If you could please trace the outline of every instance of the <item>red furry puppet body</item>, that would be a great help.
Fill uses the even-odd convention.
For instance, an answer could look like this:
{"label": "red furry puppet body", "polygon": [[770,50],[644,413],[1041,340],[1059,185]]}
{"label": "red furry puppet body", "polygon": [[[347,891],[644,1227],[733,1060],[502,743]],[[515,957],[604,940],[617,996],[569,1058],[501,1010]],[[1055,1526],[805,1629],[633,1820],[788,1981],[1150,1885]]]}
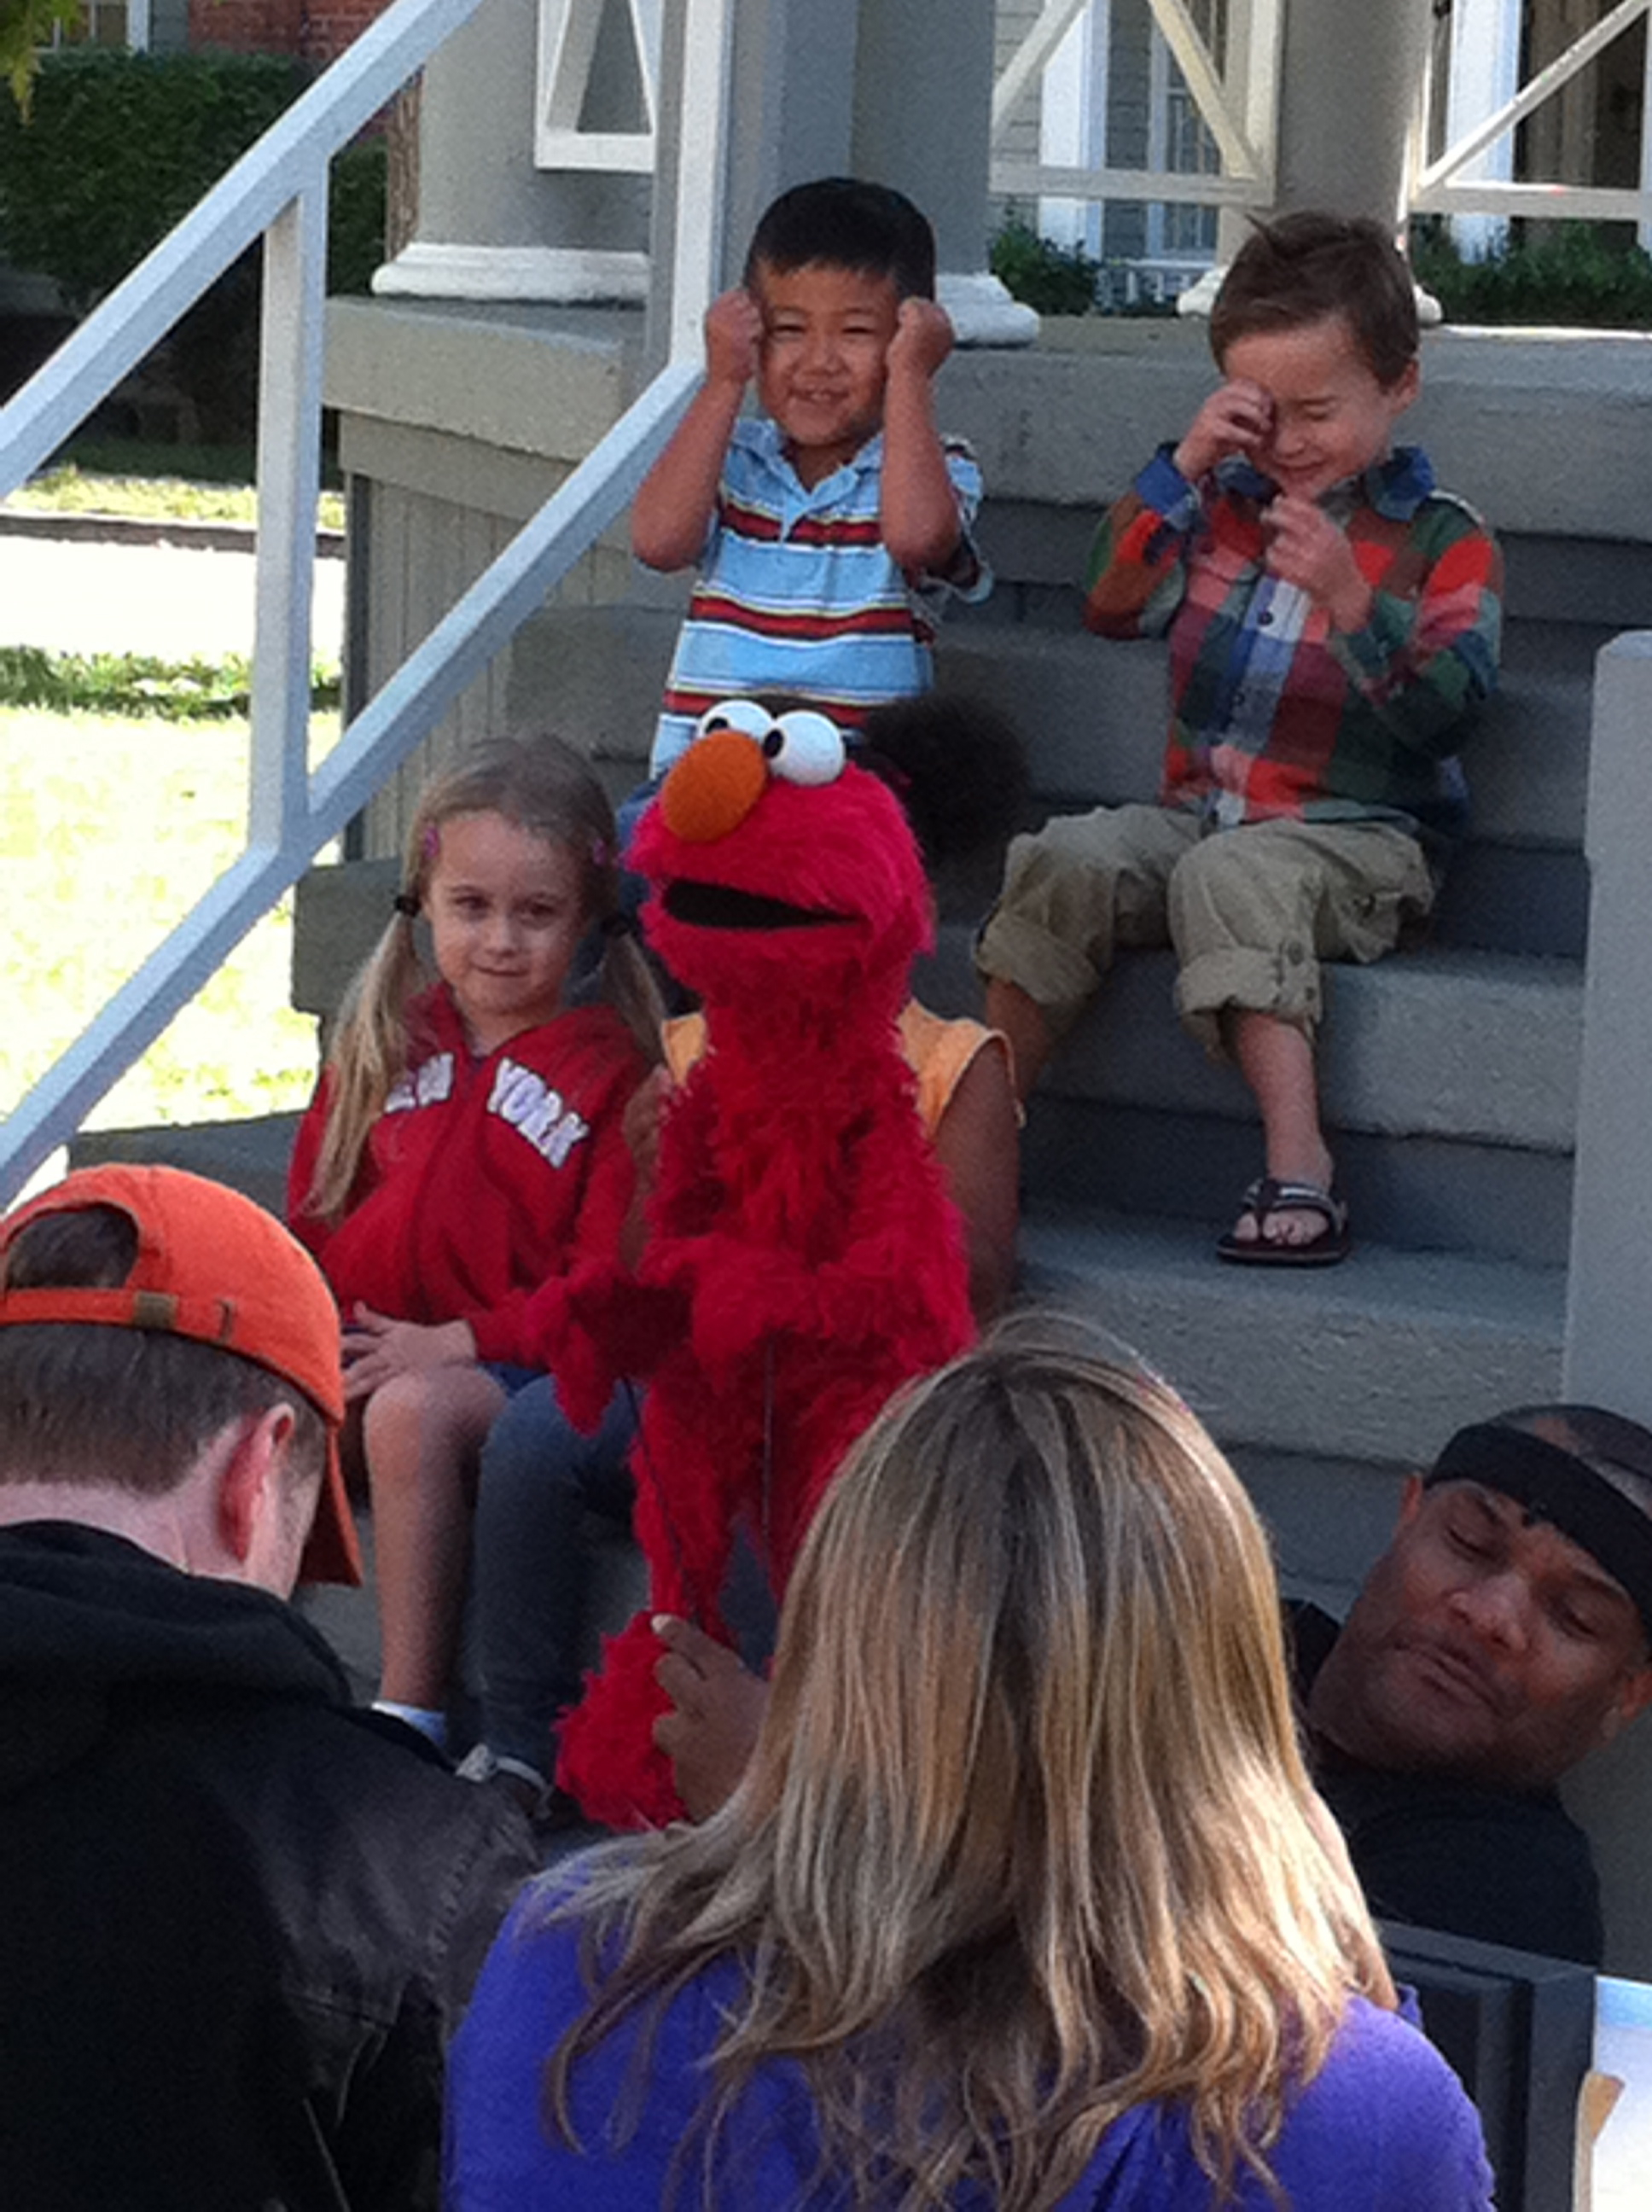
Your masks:
{"label": "red furry puppet body", "polygon": [[594,1423],[617,1376],[647,1377],[636,1472],[635,1528],[651,1571],[650,1606],[605,1646],[604,1668],[564,1726],[558,1778],[592,1817],[616,1826],[658,1823],[682,1814],[668,1762],[653,1746],[651,1725],[669,1703],[653,1679],[661,1649],[648,1624],[653,1612],[676,1613],[733,1644],[725,1607],[736,1548],[755,1552],[778,1599],[813,1512],[844,1453],[900,1382],[954,1356],[974,1335],[962,1225],[921,1124],[896,1030],[913,958],[931,939],[929,897],[920,859],[901,807],[884,782],[844,761],[838,734],[823,715],[737,701],[712,711],[640,827],[629,857],[653,891],[643,919],[651,944],[704,1004],[708,1048],[665,1113],[645,1251],[635,1273],[578,1284],[555,1357],[560,1391],[573,1419]]}

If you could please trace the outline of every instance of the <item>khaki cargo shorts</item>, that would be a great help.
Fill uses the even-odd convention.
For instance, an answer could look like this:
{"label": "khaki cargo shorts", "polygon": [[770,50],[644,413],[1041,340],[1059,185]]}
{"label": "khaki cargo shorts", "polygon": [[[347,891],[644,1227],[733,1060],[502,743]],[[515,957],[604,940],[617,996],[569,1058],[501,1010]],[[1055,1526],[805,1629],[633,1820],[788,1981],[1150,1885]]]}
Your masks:
{"label": "khaki cargo shorts", "polygon": [[1321,959],[1374,960],[1394,947],[1403,924],[1430,911],[1436,888],[1418,840],[1393,823],[1278,820],[1217,829],[1193,812],[1137,805],[1052,819],[1040,832],[1017,836],[1010,846],[1003,890],[977,941],[976,964],[982,976],[1013,981],[1038,1004],[1055,1036],[1064,1034],[1094,994],[1118,947],[1173,945],[1180,963],[1175,1006],[1183,1022],[1211,1052],[1221,1051],[1219,1014],[1230,1006],[1268,1013],[1314,1035],[1322,1013]]}

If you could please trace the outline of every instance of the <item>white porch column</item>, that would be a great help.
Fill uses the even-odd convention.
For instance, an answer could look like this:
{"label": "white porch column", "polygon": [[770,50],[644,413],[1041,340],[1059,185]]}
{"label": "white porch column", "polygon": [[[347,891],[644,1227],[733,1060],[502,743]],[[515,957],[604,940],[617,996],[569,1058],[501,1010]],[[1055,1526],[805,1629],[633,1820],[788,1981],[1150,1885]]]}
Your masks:
{"label": "white porch column", "polygon": [[[647,176],[542,171],[534,163],[535,106],[538,93],[539,11],[535,0],[489,0],[437,53],[424,73],[420,112],[419,209],[415,238],[374,279],[374,291],[386,295],[498,301],[641,301],[647,294],[650,180]],[[599,41],[591,82],[592,102],[600,103],[621,58]]]}
{"label": "white porch column", "polygon": [[[1451,20],[1450,60],[1445,121],[1445,145],[1455,143],[1504,106],[1518,91],[1521,0],[1455,0]],[[1497,251],[1508,237],[1507,220],[1495,216],[1459,215],[1450,217],[1451,235],[1464,255],[1477,260]],[[1508,180],[1513,174],[1513,132],[1509,132],[1490,147],[1464,172],[1464,180]]]}
{"label": "white porch column", "polygon": [[[1620,635],[1597,656],[1585,837],[1591,887],[1563,1389],[1565,1400],[1597,1404],[1652,1426],[1652,1168],[1648,1160],[1649,1101],[1652,1101],[1652,991],[1648,985],[1648,949],[1652,935],[1652,631]],[[1568,1778],[1564,1796],[1590,1832],[1601,1877],[1610,1958],[1615,1972],[1652,1978],[1652,1915],[1647,1903],[1646,1841],[1652,1814],[1652,1720],[1643,1719]]]}
{"label": "white porch column", "polygon": [[989,132],[994,58],[994,9],[990,0],[859,0],[859,33],[855,60],[853,164],[855,173],[902,190],[928,215],[937,235],[940,294],[964,344],[1025,344],[1037,334],[1036,314],[1014,301],[987,267]]}
{"label": "white porch column", "polygon": [[1287,9],[1283,59],[1278,154],[1278,206],[1282,209],[1322,208],[1346,215],[1364,215],[1398,228],[1403,210],[1406,164],[1426,63],[1430,20],[1430,0],[1311,0]]}
{"label": "white porch column", "polygon": [[1652,936],[1652,632],[1631,632],[1613,640],[1597,658],[1586,831],[1591,892],[1564,1382],[1568,1396],[1602,1404],[1652,1426],[1652,1162],[1649,1162],[1649,1109],[1652,1097],[1652,990],[1648,984],[1648,950]]}
{"label": "white porch column", "polygon": [[[738,283],[753,228],[764,208],[785,188],[816,176],[847,173],[851,166],[857,0],[736,0],[732,33],[732,88],[722,253],[724,285]],[[664,359],[671,320],[671,248],[679,129],[688,131],[692,165],[694,118],[679,114],[684,0],[665,0],[659,144],[655,188],[647,356],[651,366]]]}

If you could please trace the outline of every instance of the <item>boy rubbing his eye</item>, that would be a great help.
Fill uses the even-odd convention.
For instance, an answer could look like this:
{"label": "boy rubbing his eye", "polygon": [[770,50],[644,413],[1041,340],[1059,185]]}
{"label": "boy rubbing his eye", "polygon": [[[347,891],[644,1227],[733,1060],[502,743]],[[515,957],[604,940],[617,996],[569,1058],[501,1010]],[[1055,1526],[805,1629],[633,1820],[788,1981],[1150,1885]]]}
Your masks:
{"label": "boy rubbing his eye", "polygon": [[1023,1099],[1122,945],[1172,943],[1178,955],[1177,1012],[1208,1050],[1233,1058],[1256,1097],[1266,1162],[1218,1253],[1245,1264],[1326,1265],[1350,1249],[1348,1218],[1319,1116],[1315,1060],[1322,958],[1376,959],[1433,902],[1438,872],[1465,809],[1455,748],[1496,678],[1500,630],[1501,561],[1487,529],[1463,503],[1437,489],[1425,454],[1392,444],[1394,428],[1419,389],[1418,319],[1410,271],[1376,223],[1304,211],[1259,225],[1236,258],[1212,312],[1210,341],[1224,379],[1178,442],[1163,448],[1102,524],[1087,580],[1086,625],[1111,637],[1169,635],[1172,714],[1159,802],[1058,818],[1011,844],[1003,892],[977,946],[989,1023],[1011,1038]]}

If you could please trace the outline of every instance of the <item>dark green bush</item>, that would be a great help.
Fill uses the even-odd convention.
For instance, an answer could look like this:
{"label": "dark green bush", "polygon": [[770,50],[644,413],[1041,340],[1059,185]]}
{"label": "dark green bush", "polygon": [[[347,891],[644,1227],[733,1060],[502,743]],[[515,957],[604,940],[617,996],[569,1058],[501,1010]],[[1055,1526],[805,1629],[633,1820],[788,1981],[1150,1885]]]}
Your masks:
{"label": "dark green bush", "polygon": [[386,148],[383,138],[373,138],[346,148],[334,159],[331,173],[327,283],[330,293],[367,294],[374,271],[384,262],[387,165]]}
{"label": "dark green bush", "polygon": [[[126,275],[304,91],[309,72],[287,58],[207,52],[148,55],[82,48],[43,58],[27,121],[9,100],[0,102],[0,258],[54,278],[71,303],[82,312]],[[215,283],[158,350],[158,377],[184,395],[198,435],[230,441],[252,430],[257,379],[259,257],[256,247]],[[329,277],[335,289],[363,290],[382,255],[385,163],[383,147],[367,143],[345,150],[335,161],[330,199]]]}
{"label": "dark green bush", "polygon": [[1410,254],[1417,280],[1439,300],[1447,321],[1458,324],[1558,325],[1586,328],[1652,329],[1652,259],[1633,241],[1621,241],[1588,224],[1571,224],[1528,243],[1517,239],[1496,255],[1481,261],[1464,260],[1437,218],[1413,225]]}
{"label": "dark green bush", "polygon": [[989,266],[1014,298],[1044,315],[1082,315],[1096,311],[1102,264],[1078,247],[1065,247],[1042,237],[1023,221],[1011,217],[993,240]]}
{"label": "dark green bush", "polygon": [[26,124],[9,103],[0,104],[0,252],[15,265],[52,276],[73,303],[83,309],[124,276],[174,226],[304,88],[306,76],[299,64],[282,58],[202,53],[147,54],[82,48],[44,58],[35,84],[31,118]]}

